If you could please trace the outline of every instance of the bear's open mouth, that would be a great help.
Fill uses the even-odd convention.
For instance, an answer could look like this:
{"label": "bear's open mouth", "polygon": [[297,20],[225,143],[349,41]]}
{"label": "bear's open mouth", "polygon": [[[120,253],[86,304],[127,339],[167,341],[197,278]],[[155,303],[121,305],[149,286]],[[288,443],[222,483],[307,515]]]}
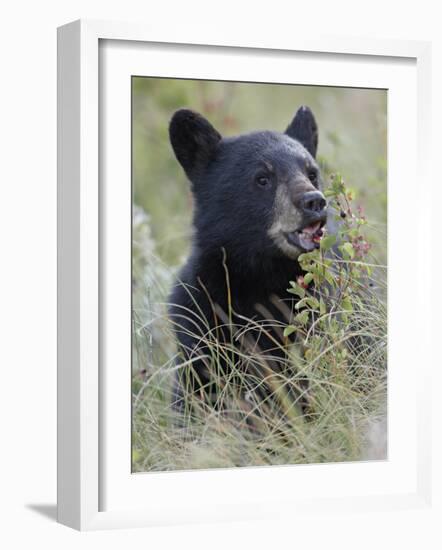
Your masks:
{"label": "bear's open mouth", "polygon": [[324,233],[325,218],[324,220],[320,220],[305,226],[297,230],[285,234],[287,241],[291,244],[308,252],[320,247],[320,243]]}

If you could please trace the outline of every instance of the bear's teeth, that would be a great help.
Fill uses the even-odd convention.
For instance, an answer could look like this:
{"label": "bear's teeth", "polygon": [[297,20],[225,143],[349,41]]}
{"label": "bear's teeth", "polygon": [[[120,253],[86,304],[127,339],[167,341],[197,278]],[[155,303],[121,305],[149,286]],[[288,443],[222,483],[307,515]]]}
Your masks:
{"label": "bear's teeth", "polygon": [[317,222],[313,224],[306,227],[302,229],[302,233],[306,235],[313,235],[319,228],[320,230],[320,222]]}

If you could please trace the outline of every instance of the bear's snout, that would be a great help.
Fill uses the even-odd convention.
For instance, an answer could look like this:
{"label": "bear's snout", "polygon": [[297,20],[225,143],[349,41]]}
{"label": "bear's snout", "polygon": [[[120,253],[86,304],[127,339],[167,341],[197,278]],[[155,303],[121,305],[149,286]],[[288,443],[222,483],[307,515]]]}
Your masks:
{"label": "bear's snout", "polygon": [[319,190],[305,192],[300,198],[296,206],[306,215],[316,214],[320,214],[324,212],[327,206],[327,202],[323,194]]}

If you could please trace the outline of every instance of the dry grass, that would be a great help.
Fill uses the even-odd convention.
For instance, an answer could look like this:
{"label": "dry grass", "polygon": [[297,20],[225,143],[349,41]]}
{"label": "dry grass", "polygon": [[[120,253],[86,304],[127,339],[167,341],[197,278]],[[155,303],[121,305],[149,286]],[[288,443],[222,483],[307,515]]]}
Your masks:
{"label": "dry grass", "polygon": [[[362,309],[355,309],[342,323],[339,311],[325,314],[300,333],[299,344],[284,348],[287,356],[286,369],[276,373],[270,368],[262,354],[245,349],[239,353],[232,348],[252,326],[236,327],[227,316],[226,323],[232,335],[233,342],[221,343],[209,329],[201,338],[210,351],[207,363],[218,390],[215,406],[208,405],[200,393],[187,395],[188,414],[178,417],[171,406],[173,377],[178,369],[192,369],[192,363],[185,363],[176,355],[173,328],[166,314],[165,292],[172,275],[152,253],[146,264],[146,289],[138,289],[144,298],[144,307],[134,311],[133,450],[133,471],[138,472],[166,470],[351,461],[386,458],[386,309],[380,287],[382,270],[377,270],[376,289],[365,293]],[[257,392],[264,383],[267,389],[267,399],[257,398]],[[300,399],[308,400],[307,415],[301,414]],[[228,375],[220,371],[220,358],[228,363]]]}

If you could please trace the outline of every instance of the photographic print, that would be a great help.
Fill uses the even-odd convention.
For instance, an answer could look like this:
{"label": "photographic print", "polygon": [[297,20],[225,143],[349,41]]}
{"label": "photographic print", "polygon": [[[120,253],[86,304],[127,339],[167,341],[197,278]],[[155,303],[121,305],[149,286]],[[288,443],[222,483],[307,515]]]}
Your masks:
{"label": "photographic print", "polygon": [[336,87],[176,79],[132,76],[132,472],[183,470],[379,460],[387,459],[387,90]]}

